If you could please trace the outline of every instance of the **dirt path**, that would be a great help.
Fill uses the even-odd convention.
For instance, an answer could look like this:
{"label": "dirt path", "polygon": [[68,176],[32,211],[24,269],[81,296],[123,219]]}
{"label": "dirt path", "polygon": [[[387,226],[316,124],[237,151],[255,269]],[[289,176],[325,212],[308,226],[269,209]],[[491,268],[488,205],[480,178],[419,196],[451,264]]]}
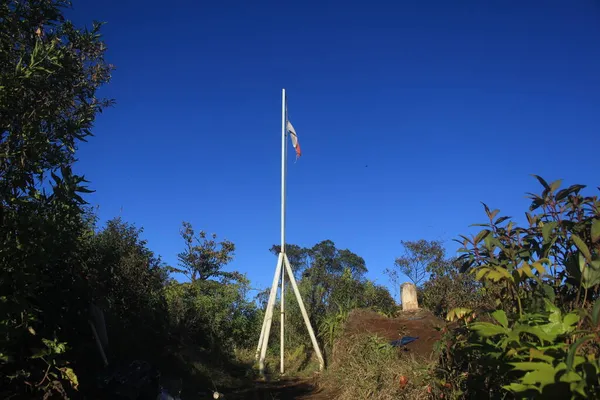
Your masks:
{"label": "dirt path", "polygon": [[245,400],[282,400],[287,399],[310,400],[324,400],[332,398],[316,386],[313,380],[295,379],[291,378],[275,382],[256,382],[255,387],[234,392],[226,395],[226,399]]}

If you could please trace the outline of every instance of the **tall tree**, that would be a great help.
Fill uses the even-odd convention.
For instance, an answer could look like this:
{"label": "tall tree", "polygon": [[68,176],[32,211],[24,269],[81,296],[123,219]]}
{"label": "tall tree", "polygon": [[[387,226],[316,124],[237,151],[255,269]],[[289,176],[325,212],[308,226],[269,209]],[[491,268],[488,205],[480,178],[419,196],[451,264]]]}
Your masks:
{"label": "tall tree", "polygon": [[177,255],[181,269],[170,267],[171,271],[181,273],[188,277],[193,283],[197,280],[207,280],[211,278],[223,277],[234,278],[232,274],[223,271],[223,267],[230,262],[233,258],[235,247],[233,243],[227,240],[222,241],[218,243],[216,234],[209,236],[204,231],[200,231],[197,236],[190,222],[184,222],[182,225],[181,235],[185,243],[185,250]]}
{"label": "tall tree", "polygon": [[[395,306],[392,298],[386,288],[374,284],[364,278],[367,270],[364,258],[347,249],[338,249],[333,241],[325,240],[310,247],[305,248],[292,244],[286,244],[286,253],[296,277],[299,281],[298,285],[313,327],[317,330],[321,339],[326,338],[331,341],[331,332],[336,331],[333,326],[340,327],[341,321],[340,317],[346,315],[353,308],[367,307],[390,314]],[[291,341],[297,340],[302,344],[307,338],[304,325],[294,296],[291,292],[286,298],[287,319],[291,326],[291,330],[300,335],[292,335]],[[276,245],[269,250],[274,254],[279,254],[280,246]],[[323,330],[327,330],[330,333],[323,336]]]}
{"label": "tall tree", "polygon": [[[100,24],[94,24],[91,29],[80,29],[64,19],[63,11],[71,2],[56,0],[7,0],[0,3],[0,242],[0,292],[3,296],[0,306],[0,398],[26,391],[35,397],[30,391],[63,394],[76,384],[73,371],[66,367],[57,370],[66,348],[60,341],[81,337],[80,328],[85,328],[85,319],[78,317],[87,307],[89,295],[85,278],[86,270],[82,256],[82,237],[89,233],[83,211],[84,201],[80,194],[88,192],[84,178],[73,173],[71,166],[75,162],[78,143],[90,136],[96,115],[112,102],[96,96],[96,90],[109,81],[112,67],[103,60],[106,47],[100,35]],[[44,356],[31,359],[29,348],[43,349]]]}
{"label": "tall tree", "polygon": [[404,254],[395,260],[395,268],[385,270],[385,272],[397,288],[401,280],[401,275],[405,275],[418,287],[426,279],[428,274],[445,267],[448,262],[445,259],[445,251],[440,241],[430,241],[422,239],[417,241],[402,241],[401,243],[404,249]]}

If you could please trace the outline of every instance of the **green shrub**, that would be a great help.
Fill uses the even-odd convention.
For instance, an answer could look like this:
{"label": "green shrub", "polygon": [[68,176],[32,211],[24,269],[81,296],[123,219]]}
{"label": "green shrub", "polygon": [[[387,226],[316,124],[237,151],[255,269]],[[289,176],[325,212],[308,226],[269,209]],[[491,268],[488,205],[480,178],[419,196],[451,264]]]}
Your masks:
{"label": "green shrub", "polygon": [[532,202],[530,211],[539,210],[537,214],[526,213],[529,227],[519,227],[507,217],[498,217],[498,210],[485,209],[489,222],[482,225],[485,229],[472,237],[462,236],[463,268],[485,286],[501,288],[495,292],[496,310],[490,313],[467,309],[451,310],[447,319],[459,321],[459,326],[445,336],[445,353],[441,360],[443,375],[459,385],[465,397],[475,396],[490,398],[598,398],[600,394],[600,328],[600,301],[598,297],[600,278],[600,203],[596,196],[586,197],[581,194],[584,185],[575,185],[559,191],[560,181],[549,184],[538,178],[544,188],[541,195],[530,195]]}

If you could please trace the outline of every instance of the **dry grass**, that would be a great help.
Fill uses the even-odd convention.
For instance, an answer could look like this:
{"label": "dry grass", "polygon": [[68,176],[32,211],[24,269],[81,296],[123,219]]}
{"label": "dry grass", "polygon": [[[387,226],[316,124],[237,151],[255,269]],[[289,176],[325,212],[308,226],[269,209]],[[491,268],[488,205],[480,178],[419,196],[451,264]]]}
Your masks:
{"label": "dry grass", "polygon": [[[296,378],[306,378],[313,377],[315,373],[319,370],[319,363],[311,348],[307,349],[303,344],[293,349],[290,349],[285,352],[285,362],[286,376],[292,376]],[[267,376],[272,378],[279,377],[280,369],[280,358],[277,351],[268,351],[265,361],[265,372]],[[241,350],[236,351],[236,358],[242,363],[252,367],[252,372],[255,378],[259,378],[258,369],[258,364],[255,358],[255,352],[251,349]]]}
{"label": "dry grass", "polygon": [[387,341],[368,333],[357,333],[338,340],[335,346],[332,359],[332,363],[322,378],[321,383],[325,390],[335,393],[335,399],[408,399],[415,400],[431,398],[427,388],[432,383],[429,371],[432,364],[424,359],[419,359],[412,355],[402,353],[397,349],[390,346]]}

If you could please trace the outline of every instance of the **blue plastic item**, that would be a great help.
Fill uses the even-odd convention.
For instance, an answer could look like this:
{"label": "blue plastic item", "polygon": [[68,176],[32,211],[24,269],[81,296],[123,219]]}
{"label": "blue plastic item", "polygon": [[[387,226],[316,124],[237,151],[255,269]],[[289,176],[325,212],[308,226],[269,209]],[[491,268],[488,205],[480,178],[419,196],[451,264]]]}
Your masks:
{"label": "blue plastic item", "polygon": [[394,347],[401,347],[406,345],[417,340],[419,338],[417,337],[405,336],[400,339],[390,342],[390,345]]}

